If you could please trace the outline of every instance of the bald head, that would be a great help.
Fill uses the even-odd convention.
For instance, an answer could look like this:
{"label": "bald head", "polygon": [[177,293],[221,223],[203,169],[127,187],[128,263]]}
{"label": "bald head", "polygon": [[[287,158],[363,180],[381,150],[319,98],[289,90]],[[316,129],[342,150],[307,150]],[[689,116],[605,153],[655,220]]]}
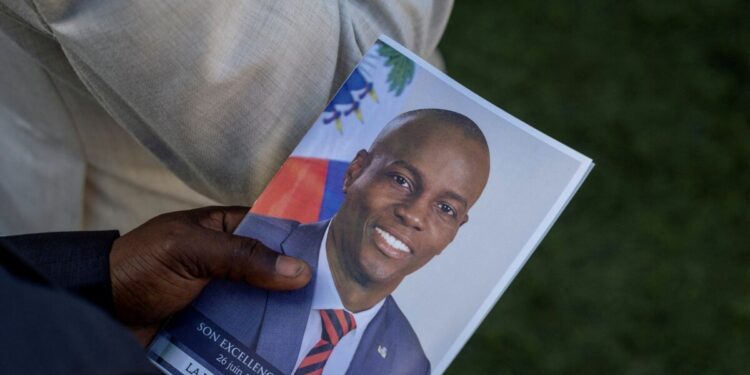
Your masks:
{"label": "bald head", "polygon": [[370,152],[390,138],[393,133],[398,134],[398,131],[407,127],[417,128],[425,133],[451,129],[461,133],[468,140],[475,141],[483,150],[487,152],[489,159],[489,153],[486,138],[477,124],[466,116],[456,112],[444,109],[427,108],[414,110],[402,113],[390,121],[380,132],[370,148]]}
{"label": "bald head", "polygon": [[443,109],[417,109],[400,114],[387,124],[372,143],[368,153],[370,159],[382,156],[391,156],[407,154],[417,154],[426,159],[439,163],[442,169],[451,168],[457,177],[459,172],[470,175],[470,180],[476,194],[468,197],[469,207],[477,200],[488,180],[490,162],[488,145],[484,135],[476,123],[463,114]]}

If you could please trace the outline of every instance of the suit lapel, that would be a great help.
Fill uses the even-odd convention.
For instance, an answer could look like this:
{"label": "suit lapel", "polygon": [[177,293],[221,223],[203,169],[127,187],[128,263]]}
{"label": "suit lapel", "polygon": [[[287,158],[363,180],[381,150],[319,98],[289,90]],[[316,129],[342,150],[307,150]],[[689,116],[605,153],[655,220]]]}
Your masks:
{"label": "suit lapel", "polygon": [[[392,372],[393,360],[396,356],[398,342],[394,340],[388,340],[389,319],[389,312],[392,308],[393,300],[389,295],[380,310],[369,324],[364,334],[361,339],[354,356],[347,371],[348,375],[361,374],[365,368],[367,373],[378,374],[387,374]],[[385,357],[381,354],[381,350],[385,350]]]}
{"label": "suit lapel", "polygon": [[287,292],[269,292],[265,312],[258,339],[257,354],[264,358],[284,373],[291,373],[296,362],[309,315],[312,302],[320,243],[325,232],[328,222],[297,226],[281,245],[281,249],[284,254],[302,259],[310,265],[313,274],[311,282],[303,288]]}

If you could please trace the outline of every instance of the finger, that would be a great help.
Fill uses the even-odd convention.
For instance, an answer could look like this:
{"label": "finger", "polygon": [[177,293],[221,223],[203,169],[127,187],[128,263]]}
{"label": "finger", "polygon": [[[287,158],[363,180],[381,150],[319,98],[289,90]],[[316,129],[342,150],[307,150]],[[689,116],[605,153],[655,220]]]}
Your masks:
{"label": "finger", "polygon": [[208,207],[205,207],[194,210],[192,212],[199,225],[205,228],[216,231],[220,231],[228,233],[232,233],[237,227],[248,212],[250,208],[242,206],[212,206]]}
{"label": "finger", "polygon": [[228,233],[233,233],[239,225],[251,208],[247,207],[241,206],[230,206],[228,207],[223,207],[224,211],[224,227],[228,230],[224,231]]}
{"label": "finger", "polygon": [[310,280],[312,273],[310,267],[304,261],[278,253],[268,248],[260,242],[253,239],[214,231],[212,244],[207,251],[201,251],[203,255],[201,261],[205,266],[209,277],[226,279],[236,281],[243,281],[260,288],[272,290],[291,290],[305,286]]}

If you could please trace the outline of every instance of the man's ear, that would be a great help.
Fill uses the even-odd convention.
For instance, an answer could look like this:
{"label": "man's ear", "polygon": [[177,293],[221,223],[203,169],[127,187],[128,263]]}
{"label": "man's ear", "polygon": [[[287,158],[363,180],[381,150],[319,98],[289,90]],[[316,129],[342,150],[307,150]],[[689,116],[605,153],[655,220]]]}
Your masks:
{"label": "man's ear", "polygon": [[464,225],[465,224],[469,221],[469,216],[467,213],[464,218],[459,225],[459,227]]}
{"label": "man's ear", "polygon": [[345,173],[344,180],[343,188],[343,192],[346,193],[350,185],[360,176],[362,172],[369,162],[369,153],[363,149],[358,151],[354,159],[350,163]]}

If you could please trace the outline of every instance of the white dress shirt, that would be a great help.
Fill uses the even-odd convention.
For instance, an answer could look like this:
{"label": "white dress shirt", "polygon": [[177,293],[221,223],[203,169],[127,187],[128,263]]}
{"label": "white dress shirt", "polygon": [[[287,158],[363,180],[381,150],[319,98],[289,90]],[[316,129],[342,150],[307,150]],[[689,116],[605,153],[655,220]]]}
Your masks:
{"label": "white dress shirt", "polygon": [[[312,305],[302,342],[295,367],[295,372],[307,354],[321,338],[323,328],[319,311],[326,309],[339,309],[346,310],[336,289],[327,258],[326,245],[327,238],[330,227],[330,223],[321,242],[319,254],[317,273],[315,281]],[[347,370],[359,343],[368,325],[383,305],[383,299],[370,309],[353,314],[357,327],[344,336],[334,348],[323,370],[323,375],[344,374]]]}

